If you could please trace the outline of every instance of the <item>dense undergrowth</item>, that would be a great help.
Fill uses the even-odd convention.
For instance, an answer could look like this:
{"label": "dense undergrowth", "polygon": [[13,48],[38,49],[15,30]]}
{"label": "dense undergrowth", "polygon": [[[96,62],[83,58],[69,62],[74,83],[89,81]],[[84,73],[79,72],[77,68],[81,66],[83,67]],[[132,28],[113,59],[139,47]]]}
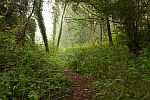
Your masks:
{"label": "dense undergrowth", "polygon": [[47,54],[43,53],[35,46],[34,48],[30,46],[31,45],[27,43],[23,46],[19,45],[15,47],[15,39],[9,35],[8,36],[4,33],[1,33],[0,40],[1,51],[0,52],[0,70],[1,68],[0,75],[0,100],[51,100],[62,100],[62,99],[65,94],[66,89],[68,82],[67,78],[63,75],[62,75],[58,66],[55,62],[55,59],[52,59],[54,55],[51,54],[50,56]]}
{"label": "dense undergrowth", "polygon": [[149,100],[150,96],[150,60],[148,52],[149,52],[149,49],[144,49],[141,53],[141,54],[137,56],[135,55],[129,54],[127,48],[125,47],[120,46],[110,47],[102,45],[100,46],[90,46],[86,45],[88,46],[76,47],[66,50],[67,55],[66,62],[67,60],[66,66],[68,66],[73,69],[77,72],[86,76],[91,80],[92,80],[92,84],[95,89],[97,92],[93,99],[96,100]]}

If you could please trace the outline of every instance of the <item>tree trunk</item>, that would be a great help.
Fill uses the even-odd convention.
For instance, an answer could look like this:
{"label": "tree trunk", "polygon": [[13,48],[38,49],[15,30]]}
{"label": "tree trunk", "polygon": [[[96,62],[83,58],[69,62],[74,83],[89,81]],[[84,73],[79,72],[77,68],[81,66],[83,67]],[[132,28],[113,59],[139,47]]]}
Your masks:
{"label": "tree trunk", "polygon": [[55,43],[56,31],[57,25],[56,16],[54,16],[53,29],[53,37],[52,35],[53,41],[53,48],[55,48]]}
{"label": "tree trunk", "polygon": [[65,2],[65,3],[62,16],[60,29],[58,39],[57,45],[57,49],[58,49],[61,37],[62,33],[63,21],[64,17],[67,4],[67,2]]}
{"label": "tree trunk", "polygon": [[53,48],[55,48],[55,43],[57,31],[57,27],[58,17],[59,6],[59,2],[56,0],[55,0],[55,4],[53,9],[54,13],[53,18],[54,16],[53,21],[53,37],[52,35],[53,41]]}
{"label": "tree trunk", "polygon": [[100,24],[100,40],[102,44],[103,41],[103,21],[101,21]]}
{"label": "tree trunk", "polygon": [[127,44],[128,48],[130,51],[130,52],[135,54],[138,53],[139,49],[140,50],[139,42],[137,34],[137,28],[138,28],[136,24],[132,21],[133,22],[129,21],[131,22],[127,22],[126,26],[126,30],[128,38]]}
{"label": "tree trunk", "polygon": [[42,35],[45,47],[46,52],[49,52],[48,41],[46,33],[46,29],[44,24],[44,20],[42,14],[42,0],[40,0],[38,3],[37,12],[36,10],[38,24]]}
{"label": "tree trunk", "polygon": [[106,19],[107,25],[108,36],[109,42],[110,45],[114,45],[112,38],[112,35],[110,26],[109,17],[107,15]]}

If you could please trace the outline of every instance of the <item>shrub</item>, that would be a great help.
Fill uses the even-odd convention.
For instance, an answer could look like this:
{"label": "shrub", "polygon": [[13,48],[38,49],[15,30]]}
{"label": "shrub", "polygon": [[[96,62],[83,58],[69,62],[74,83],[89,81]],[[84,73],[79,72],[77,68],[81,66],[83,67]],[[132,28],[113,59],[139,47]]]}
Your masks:
{"label": "shrub", "polygon": [[150,96],[149,94],[150,92],[150,87],[149,80],[150,72],[149,74],[150,68],[150,60],[149,58],[146,50],[142,52],[140,56],[136,57],[132,55],[128,54],[127,48],[125,47],[109,47],[101,45],[102,46],[93,46],[78,48],[74,48],[67,51],[68,56],[67,61],[68,66],[81,74],[83,74],[92,80],[92,84],[95,89],[97,93],[94,98],[96,100],[145,100],[149,100]]}
{"label": "shrub", "polygon": [[[16,46],[16,47],[12,49],[8,47],[7,43],[12,43],[13,39],[4,37],[6,39],[0,40],[3,42],[1,52],[1,63],[4,68],[1,70],[0,75],[0,100],[20,100],[24,99],[37,100],[41,99],[44,100],[49,99],[56,100],[54,99],[61,100],[65,94],[66,87],[68,83],[68,81],[66,77],[62,75],[57,65],[53,65],[46,54],[42,53],[35,47],[34,49],[27,45],[23,47],[24,46]],[[9,46],[15,46],[13,45],[15,44],[11,45]]]}

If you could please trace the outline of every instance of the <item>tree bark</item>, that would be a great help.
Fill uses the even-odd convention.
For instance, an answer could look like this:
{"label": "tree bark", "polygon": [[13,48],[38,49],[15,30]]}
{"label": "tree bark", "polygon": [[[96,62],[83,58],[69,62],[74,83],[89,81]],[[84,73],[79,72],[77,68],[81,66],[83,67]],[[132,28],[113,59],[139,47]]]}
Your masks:
{"label": "tree bark", "polygon": [[57,31],[57,26],[58,18],[59,4],[57,0],[55,2],[54,8],[53,9],[54,13],[53,18],[54,16],[53,21],[53,37],[52,35],[53,43],[53,48],[55,48],[55,43]]}
{"label": "tree bark", "polygon": [[64,20],[63,21],[64,17],[67,4],[67,2],[65,2],[65,3],[62,16],[61,21],[60,29],[58,38],[57,47],[58,50],[59,46],[62,33],[63,22]]}
{"label": "tree bark", "polygon": [[101,43],[103,40],[103,25],[102,27],[103,23],[101,20],[100,27],[100,39]]}
{"label": "tree bark", "polygon": [[108,35],[109,43],[110,45],[114,45],[112,38],[112,35],[110,25],[109,18],[110,17],[106,16],[107,27]]}
{"label": "tree bark", "polygon": [[53,37],[52,35],[53,41],[53,48],[55,48],[55,43],[56,31],[57,25],[56,16],[54,16],[53,29]]}
{"label": "tree bark", "polygon": [[38,24],[42,35],[45,47],[46,52],[49,52],[48,41],[46,33],[46,29],[44,24],[44,20],[42,14],[42,2],[43,4],[42,0],[40,0],[38,3],[37,12],[36,10]]}
{"label": "tree bark", "polygon": [[136,53],[134,54],[138,53],[138,52],[140,49],[138,37],[138,33],[137,35],[138,31],[137,33],[138,28],[135,22],[131,21],[133,22],[130,21],[125,23],[127,24],[125,25],[128,38],[127,44],[128,48],[131,53]]}

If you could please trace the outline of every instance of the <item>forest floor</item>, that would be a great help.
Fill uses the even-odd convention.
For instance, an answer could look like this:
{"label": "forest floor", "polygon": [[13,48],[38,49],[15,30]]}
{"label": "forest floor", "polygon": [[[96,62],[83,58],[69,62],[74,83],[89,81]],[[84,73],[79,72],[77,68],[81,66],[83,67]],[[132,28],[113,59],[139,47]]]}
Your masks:
{"label": "forest floor", "polygon": [[63,73],[67,76],[65,77],[68,77],[71,82],[70,86],[69,86],[67,91],[67,95],[66,95],[64,100],[92,100],[93,97],[95,93],[92,88],[90,84],[89,80],[88,80],[83,76],[69,69],[63,69]]}

